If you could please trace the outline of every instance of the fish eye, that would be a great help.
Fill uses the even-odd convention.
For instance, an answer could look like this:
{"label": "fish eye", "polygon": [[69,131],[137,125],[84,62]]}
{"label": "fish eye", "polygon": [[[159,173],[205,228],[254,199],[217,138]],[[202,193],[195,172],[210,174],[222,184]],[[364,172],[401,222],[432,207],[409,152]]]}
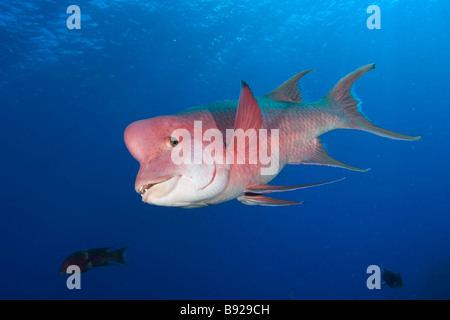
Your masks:
{"label": "fish eye", "polygon": [[173,137],[167,137],[166,139],[166,143],[167,147],[168,147],[172,148],[178,145],[179,144],[179,140]]}

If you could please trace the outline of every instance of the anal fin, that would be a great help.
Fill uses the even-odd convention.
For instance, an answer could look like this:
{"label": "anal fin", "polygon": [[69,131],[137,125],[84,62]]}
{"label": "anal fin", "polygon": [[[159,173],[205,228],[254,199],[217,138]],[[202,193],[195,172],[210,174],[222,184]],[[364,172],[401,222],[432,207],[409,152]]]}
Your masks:
{"label": "anal fin", "polygon": [[326,152],[319,139],[320,138],[315,138],[313,144],[312,150],[308,158],[302,160],[298,162],[290,162],[290,164],[305,164],[324,165],[328,166],[339,167],[355,171],[364,172],[371,170],[369,169],[363,169],[348,165],[333,158]]}
{"label": "anal fin", "polygon": [[116,266],[116,264],[111,263],[107,261],[102,262],[104,263],[100,263],[92,266],[95,266],[93,267],[108,266]]}

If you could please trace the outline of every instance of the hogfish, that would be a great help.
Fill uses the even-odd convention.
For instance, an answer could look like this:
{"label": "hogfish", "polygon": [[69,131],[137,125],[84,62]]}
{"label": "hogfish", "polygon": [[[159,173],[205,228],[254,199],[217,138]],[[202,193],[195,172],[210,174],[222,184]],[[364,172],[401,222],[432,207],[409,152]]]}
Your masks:
{"label": "hogfish", "polygon": [[[273,206],[299,204],[303,202],[279,200],[269,197],[265,194],[293,190],[325,184],[329,182],[287,186],[273,186],[267,184],[288,164],[313,164],[339,167],[359,171],[366,171],[334,159],[327,154],[318,136],[335,129],[358,129],[393,139],[404,140],[418,140],[421,136],[410,136],[393,132],[376,126],[363,115],[360,109],[360,102],[352,93],[353,83],[364,74],[374,68],[376,64],[368,64],[343,77],[324,97],[315,102],[303,103],[301,90],[297,87],[298,81],[313,69],[300,72],[266,95],[255,98],[247,84],[242,81],[239,100],[220,101],[191,108],[171,116],[161,116],[134,122],[125,129],[124,136],[125,143],[132,156],[141,164],[135,183],[135,189],[146,203],[162,206],[193,208],[216,204],[235,199],[244,204]],[[174,161],[174,155],[181,156],[184,161]],[[244,133],[244,140],[239,140],[237,133]],[[267,154],[273,166],[268,170]]]}

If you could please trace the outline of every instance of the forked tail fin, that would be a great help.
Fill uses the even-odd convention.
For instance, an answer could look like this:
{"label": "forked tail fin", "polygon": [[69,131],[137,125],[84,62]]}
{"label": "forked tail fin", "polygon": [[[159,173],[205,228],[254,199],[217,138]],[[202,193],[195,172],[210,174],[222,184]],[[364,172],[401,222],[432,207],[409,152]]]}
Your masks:
{"label": "forked tail fin", "polygon": [[349,121],[345,128],[359,129],[362,130],[393,139],[404,140],[417,140],[421,138],[421,136],[410,136],[393,132],[373,125],[361,112],[359,108],[360,102],[352,95],[351,91],[353,83],[365,73],[375,68],[375,64],[369,64],[358,69],[341,79],[326,96],[327,99],[336,101],[342,108]]}
{"label": "forked tail fin", "polygon": [[125,250],[131,247],[126,247],[110,252],[109,253],[109,259],[107,259],[113,261],[126,265],[128,265],[125,260]]}

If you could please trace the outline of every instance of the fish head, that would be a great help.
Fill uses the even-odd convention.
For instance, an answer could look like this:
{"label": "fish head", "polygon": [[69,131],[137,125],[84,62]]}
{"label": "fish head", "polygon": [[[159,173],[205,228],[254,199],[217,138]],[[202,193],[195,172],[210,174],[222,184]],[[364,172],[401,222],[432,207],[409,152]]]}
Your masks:
{"label": "fish head", "polygon": [[63,275],[67,274],[67,270],[70,265],[71,264],[66,261],[64,261],[60,270],[60,274]]}
{"label": "fish head", "polygon": [[60,270],[60,274],[62,275],[71,274],[71,272],[68,272],[68,268],[73,265],[78,266],[82,272],[86,271],[88,266],[89,258],[88,258],[86,250],[81,250],[74,253],[69,256],[63,261],[62,266]]}
{"label": "fish head", "polygon": [[[161,116],[134,122],[125,129],[124,138],[126,146],[134,158],[141,164],[135,183],[135,191],[142,195],[142,201],[151,204],[163,206],[191,208],[206,206],[209,200],[213,199],[225,189],[229,175],[229,165],[225,164],[222,157],[226,150],[223,146],[218,148],[213,153],[208,147],[211,142],[203,141],[203,134],[209,129],[204,126],[198,129],[198,125],[193,121],[182,116]],[[219,134],[217,141],[221,139]]]}

